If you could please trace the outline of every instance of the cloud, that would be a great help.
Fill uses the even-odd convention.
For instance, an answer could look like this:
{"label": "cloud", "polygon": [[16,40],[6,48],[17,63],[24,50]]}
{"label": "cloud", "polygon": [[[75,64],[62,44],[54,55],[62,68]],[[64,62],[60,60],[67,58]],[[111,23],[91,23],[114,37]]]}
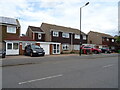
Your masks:
{"label": "cloud", "polygon": [[[16,0],[18,1],[12,0],[0,0],[1,5],[0,6],[0,16],[5,16],[9,17],[18,18],[20,22],[22,30],[21,33],[25,33],[27,29],[28,25],[35,26],[40,26],[42,22],[50,23],[53,24],[60,25],[68,27],[77,28],[79,29],[80,13],[79,9],[82,6],[88,1],[86,0],[33,0]],[[82,31],[86,33],[88,33],[90,30],[97,31],[110,34],[115,35],[117,31],[118,23],[117,25],[118,19],[118,15],[117,4],[118,0],[96,0],[89,0],[90,4],[82,9]],[[111,33],[112,32],[114,33]]]}

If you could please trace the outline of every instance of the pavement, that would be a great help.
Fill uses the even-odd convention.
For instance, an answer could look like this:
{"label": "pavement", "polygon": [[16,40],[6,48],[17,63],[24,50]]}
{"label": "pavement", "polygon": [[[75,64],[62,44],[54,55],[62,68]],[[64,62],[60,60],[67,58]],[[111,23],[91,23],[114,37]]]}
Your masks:
{"label": "pavement", "polygon": [[80,59],[94,59],[98,58],[111,57],[118,56],[118,54],[117,53],[113,53],[111,54],[93,54],[87,55],[83,54],[80,56],[77,54],[68,54],[54,55],[47,55],[43,57],[44,56],[40,57],[42,56],[38,57],[33,57],[21,55],[17,56],[6,56],[6,58],[0,60],[0,67],[12,66],[23,65],[35,64],[48,61],[49,60],[50,62],[50,60],[54,61],[52,60],[57,60],[57,58],[68,57],[78,57]]}

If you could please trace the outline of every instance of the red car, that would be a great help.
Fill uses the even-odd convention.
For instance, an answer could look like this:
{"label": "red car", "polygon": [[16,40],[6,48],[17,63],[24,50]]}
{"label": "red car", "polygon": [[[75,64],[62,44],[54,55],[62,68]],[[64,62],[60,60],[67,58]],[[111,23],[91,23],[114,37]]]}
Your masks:
{"label": "red car", "polygon": [[89,52],[89,53],[93,53],[98,54],[102,52],[101,49],[95,48],[90,47],[92,46],[82,46],[81,48],[82,50],[85,54]]}

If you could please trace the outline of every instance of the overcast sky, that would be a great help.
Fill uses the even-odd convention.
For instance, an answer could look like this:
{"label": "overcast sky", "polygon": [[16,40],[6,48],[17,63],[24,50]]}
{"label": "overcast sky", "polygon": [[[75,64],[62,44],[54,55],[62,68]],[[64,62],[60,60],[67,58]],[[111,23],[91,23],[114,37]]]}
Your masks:
{"label": "overcast sky", "polygon": [[24,34],[25,34],[28,26],[30,25],[39,27],[41,24],[43,22],[51,24],[54,24],[68,27],[75,28],[79,29],[80,25],[80,7],[84,5],[85,3],[89,1],[90,2],[89,5],[83,8],[82,9],[82,31],[86,33],[88,33],[91,29],[91,31],[95,31],[99,32],[106,33],[110,34],[114,36],[114,35],[118,34],[118,1],[120,0],[0,0],[0,16],[2,16],[16,18],[20,21],[21,27],[21,33]]}

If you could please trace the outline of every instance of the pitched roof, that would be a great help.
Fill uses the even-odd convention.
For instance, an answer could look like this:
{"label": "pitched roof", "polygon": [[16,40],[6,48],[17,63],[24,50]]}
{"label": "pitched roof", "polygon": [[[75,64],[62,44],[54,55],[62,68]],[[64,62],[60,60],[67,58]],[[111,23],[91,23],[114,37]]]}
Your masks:
{"label": "pitched roof", "polygon": [[40,27],[30,26],[28,27],[31,28],[32,31],[35,32],[43,32],[43,31]]}
{"label": "pitched roof", "polygon": [[103,37],[114,38],[114,37],[108,34],[98,32],[92,31],[91,31],[87,34],[92,33],[93,33],[101,35],[101,37]]}
{"label": "pitched roof", "polygon": [[20,24],[18,20],[13,18],[5,17],[0,17],[0,23],[3,24],[15,25],[20,27]]}
{"label": "pitched roof", "polygon": [[[64,32],[68,32],[78,34],[80,34],[80,30],[78,29],[73,28],[69,27],[61,26],[53,24],[43,23],[42,22],[41,29],[43,25],[48,29],[51,30],[51,29],[60,31]],[[82,34],[86,35],[83,31]]]}

